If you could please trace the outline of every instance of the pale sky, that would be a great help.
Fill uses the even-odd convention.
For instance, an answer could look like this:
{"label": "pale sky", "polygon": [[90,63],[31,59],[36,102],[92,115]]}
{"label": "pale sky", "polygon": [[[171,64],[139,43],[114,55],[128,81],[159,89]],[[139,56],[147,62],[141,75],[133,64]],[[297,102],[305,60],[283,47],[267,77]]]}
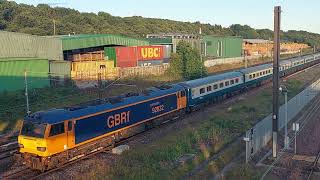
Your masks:
{"label": "pale sky", "polygon": [[138,16],[158,18],[192,22],[199,21],[203,23],[217,24],[226,27],[230,26],[232,24],[246,24],[258,29],[266,28],[273,29],[273,9],[275,5],[281,5],[283,13],[282,14],[282,30],[303,30],[318,33],[320,33],[320,23],[318,19],[320,16],[320,0],[233,0],[13,0],[19,3],[31,4],[35,5],[39,3],[53,4],[75,9],[81,12],[92,12],[96,13],[102,11],[109,13],[112,15],[124,17],[129,16]]}

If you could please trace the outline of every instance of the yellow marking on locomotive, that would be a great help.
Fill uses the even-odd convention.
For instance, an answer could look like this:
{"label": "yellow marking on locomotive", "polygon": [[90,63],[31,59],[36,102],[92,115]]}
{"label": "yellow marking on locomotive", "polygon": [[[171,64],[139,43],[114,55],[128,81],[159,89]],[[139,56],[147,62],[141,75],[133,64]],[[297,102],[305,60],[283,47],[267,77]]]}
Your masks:
{"label": "yellow marking on locomotive", "polygon": [[186,108],[187,103],[187,99],[185,95],[183,96],[182,97],[182,92],[178,92],[177,95],[177,105],[178,109],[181,109]]}
{"label": "yellow marking on locomotive", "polygon": [[18,143],[23,146],[18,150],[22,153],[29,153],[41,156],[47,156],[49,155],[47,150],[45,151],[39,151],[38,148],[47,148],[47,142],[45,139],[41,138],[30,137],[21,135],[19,135],[18,138]]}
{"label": "yellow marking on locomotive", "polygon": [[68,149],[67,142],[68,144],[68,141],[66,133],[63,133],[55,136],[47,137],[48,153],[49,156],[55,154],[62,152]]}

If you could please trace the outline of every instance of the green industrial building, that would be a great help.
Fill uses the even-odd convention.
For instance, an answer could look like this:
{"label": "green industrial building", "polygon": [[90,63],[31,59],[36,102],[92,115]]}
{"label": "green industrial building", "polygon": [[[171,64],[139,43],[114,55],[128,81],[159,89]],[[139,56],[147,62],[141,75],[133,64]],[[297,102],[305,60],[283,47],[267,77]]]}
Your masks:
{"label": "green industrial building", "polygon": [[200,41],[201,43],[201,53],[204,57],[215,58],[225,58],[240,57],[242,54],[242,41],[243,41],[242,37],[234,36],[212,36],[214,35],[197,36],[186,34],[182,34],[173,33],[169,34],[148,34],[147,39],[151,44],[158,45],[171,45],[173,52],[176,52],[176,46],[180,41],[184,41],[190,44],[194,48],[200,50]]}
{"label": "green industrial building", "polygon": [[0,91],[8,91],[21,90],[25,88],[25,71],[27,76],[28,85],[30,89],[35,88],[39,88],[48,87],[50,84],[50,80],[48,79],[49,69],[49,63],[48,59],[38,58],[0,58]]}
{"label": "green industrial building", "polygon": [[117,46],[136,46],[149,45],[149,42],[144,40],[118,35],[101,34],[81,35],[48,36],[45,37],[13,32],[0,31],[0,84],[1,82],[0,92],[5,90],[9,91],[16,90],[22,90],[25,88],[24,81],[24,72],[27,71],[27,75],[30,86],[30,88],[40,88],[50,86],[50,77],[66,78],[70,77],[71,66],[70,62],[66,62],[68,56],[79,53],[84,53],[92,51],[104,51],[104,47]]}
{"label": "green industrial building", "polygon": [[242,43],[243,39],[242,37],[232,36],[203,36],[202,39],[202,50],[203,48],[202,53],[205,57],[220,58],[224,58],[241,57],[242,55]]}

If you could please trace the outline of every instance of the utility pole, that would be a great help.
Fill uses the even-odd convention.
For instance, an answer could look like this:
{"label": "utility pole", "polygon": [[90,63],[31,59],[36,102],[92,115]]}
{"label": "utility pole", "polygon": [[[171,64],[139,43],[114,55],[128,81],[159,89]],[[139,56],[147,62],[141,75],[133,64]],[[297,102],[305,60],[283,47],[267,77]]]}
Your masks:
{"label": "utility pole", "polygon": [[27,114],[29,115],[31,111],[30,110],[29,105],[28,90],[27,74],[27,73],[26,69],[24,73],[25,87],[25,92],[26,102]]}
{"label": "utility pole", "polygon": [[248,62],[246,56],[246,50],[244,49],[243,51],[245,64],[245,68],[249,67],[248,66]]}
{"label": "utility pole", "polygon": [[200,26],[199,30],[199,34],[200,48],[199,47],[200,51],[200,55],[201,67],[201,79],[203,76],[203,65],[202,50],[202,40],[201,36],[202,34],[202,30]]}
{"label": "utility pole", "polygon": [[273,149],[272,147],[273,157],[276,158],[277,156],[277,144],[278,126],[279,106],[279,69],[280,49],[280,25],[281,7],[277,5],[274,9],[274,49],[273,47],[274,52],[273,56],[274,60],[273,65],[273,114],[272,118],[273,136]]}
{"label": "utility pole", "polygon": [[54,18],[53,20],[53,34],[55,37],[56,33],[56,22]]}
{"label": "utility pole", "polygon": [[102,79],[100,71],[98,74],[98,91],[99,99],[102,99]]}

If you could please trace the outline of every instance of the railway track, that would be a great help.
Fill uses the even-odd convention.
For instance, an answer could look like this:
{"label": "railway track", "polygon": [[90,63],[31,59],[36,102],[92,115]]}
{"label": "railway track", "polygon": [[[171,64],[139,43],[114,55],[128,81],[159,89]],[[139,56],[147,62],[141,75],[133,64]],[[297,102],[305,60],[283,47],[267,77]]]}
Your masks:
{"label": "railway track", "polygon": [[[21,179],[23,176],[23,179],[39,179],[44,176],[59,170],[83,160],[87,159],[100,153],[110,153],[110,149],[98,149],[93,152],[85,156],[80,157],[76,160],[70,161],[56,168],[43,172],[36,171],[25,167],[9,173],[2,176],[0,176],[0,178],[7,179],[17,179],[17,178]],[[210,107],[214,107],[223,104],[227,104],[235,102],[239,97],[253,93],[271,85],[271,83],[269,82],[264,84],[245,93],[238,94],[222,101],[223,102],[216,103],[210,106]],[[118,143],[115,145],[119,145],[123,144],[128,141],[132,138],[140,134],[142,134],[146,132],[144,131],[128,138]],[[166,123],[156,127],[154,128],[159,128],[166,125],[170,124],[171,123]],[[10,143],[18,145],[16,141],[12,141],[14,142],[10,142]],[[15,151],[13,148],[12,152],[17,152],[17,146]],[[319,66],[319,64],[318,64],[308,68],[316,67],[314,66]],[[301,71],[298,72],[291,75],[292,76],[301,72]],[[174,122],[174,119],[168,121],[173,122]],[[11,157],[14,153],[9,152],[12,154]],[[7,144],[3,144],[5,145],[9,144],[8,142]],[[1,157],[0,155],[0,159],[1,161]]]}
{"label": "railway track", "polygon": [[317,165],[320,157],[320,151],[319,151],[314,162],[313,163],[309,174],[307,180],[311,179],[312,175],[313,175],[314,171],[318,169]]}
{"label": "railway track", "polygon": [[17,151],[18,153],[18,142],[15,140],[10,140],[5,143],[3,142],[0,146],[0,161],[7,158],[12,157]]}

